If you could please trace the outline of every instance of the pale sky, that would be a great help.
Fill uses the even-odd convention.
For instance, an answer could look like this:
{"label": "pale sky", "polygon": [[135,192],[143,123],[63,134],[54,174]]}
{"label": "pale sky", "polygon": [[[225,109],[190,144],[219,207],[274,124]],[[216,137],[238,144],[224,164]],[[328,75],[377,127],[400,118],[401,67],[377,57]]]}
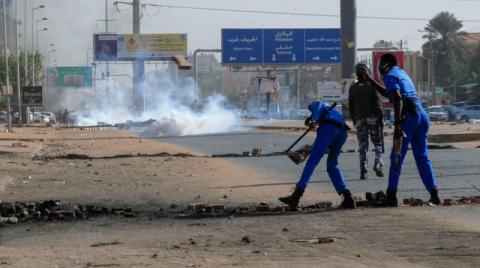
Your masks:
{"label": "pale sky", "polygon": [[[141,31],[145,33],[188,33],[189,51],[193,52],[196,48],[220,48],[221,28],[334,28],[340,25],[340,17],[323,17],[256,14],[146,7],[143,13]],[[47,22],[41,22],[43,27],[50,28],[47,32],[40,32],[39,44],[44,52],[46,44],[55,43],[57,51],[53,57],[57,58],[60,65],[86,65],[87,48],[92,47],[92,36],[94,32],[104,32],[104,23],[98,21],[105,18],[105,2],[101,0],[29,0],[29,8],[43,4],[48,7],[36,11],[36,18],[49,17]],[[479,20],[475,22],[464,22],[464,30],[470,32],[480,32],[480,1],[472,0],[357,0],[357,16],[368,16],[422,18],[429,19],[439,12],[444,11],[452,12],[459,20]],[[243,0],[239,1],[225,0],[144,0],[143,3],[250,10],[308,13],[339,15],[340,0]],[[357,24],[357,35],[358,47],[371,47],[374,42],[381,39],[396,42],[402,39],[407,42],[409,50],[418,50],[424,41],[418,31],[426,25],[428,21],[397,21],[359,18]],[[131,6],[120,5],[121,12],[114,11],[113,0],[109,0],[109,16],[116,20],[110,27],[120,33],[128,33],[132,31]],[[21,4],[20,8],[21,20],[23,17],[23,0],[17,0]]]}

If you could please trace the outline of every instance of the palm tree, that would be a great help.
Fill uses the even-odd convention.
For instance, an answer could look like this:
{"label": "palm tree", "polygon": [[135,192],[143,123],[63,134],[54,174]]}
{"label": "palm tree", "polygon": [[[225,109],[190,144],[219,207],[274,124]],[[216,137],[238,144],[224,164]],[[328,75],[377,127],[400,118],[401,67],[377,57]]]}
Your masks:
{"label": "palm tree", "polygon": [[462,22],[456,19],[452,13],[446,12],[440,12],[431,19],[424,29],[428,34],[423,36],[424,38],[428,38],[428,40],[422,47],[423,55],[429,58],[433,56],[434,64],[435,83],[440,86],[450,86],[453,82],[454,76],[459,64],[466,64],[467,50],[463,43],[463,39],[467,32],[460,31],[463,26]]}

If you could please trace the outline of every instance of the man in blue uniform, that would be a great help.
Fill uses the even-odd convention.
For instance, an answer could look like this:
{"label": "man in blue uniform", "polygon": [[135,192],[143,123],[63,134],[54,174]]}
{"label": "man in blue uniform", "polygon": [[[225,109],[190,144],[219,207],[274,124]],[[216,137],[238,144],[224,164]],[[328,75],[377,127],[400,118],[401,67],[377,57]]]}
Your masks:
{"label": "man in blue uniform", "polygon": [[305,120],[305,124],[310,127],[317,129],[317,135],[310,155],[307,161],[300,179],[296,185],[294,192],[289,196],[279,198],[280,201],[288,205],[293,209],[297,208],[299,201],[303,194],[309,182],[311,175],[323,156],[327,149],[329,150],[327,161],[327,171],[334,186],[338,194],[343,196],[343,200],[341,206],[344,208],[355,208],[355,202],[350,191],[347,187],[338,163],[338,157],[344,144],[347,139],[347,132],[348,128],[342,115],[336,109],[331,109],[332,106],[322,101],[316,101],[311,103],[308,107],[312,115]]}
{"label": "man in blue uniform", "polygon": [[398,201],[396,196],[401,168],[410,143],[420,176],[424,185],[431,195],[430,202],[438,205],[442,204],[438,195],[438,188],[436,184],[435,177],[431,162],[429,158],[427,146],[428,129],[430,124],[428,115],[422,107],[410,78],[405,71],[398,67],[397,60],[394,54],[387,53],[381,56],[379,66],[379,70],[383,77],[385,87],[375,81],[369,74],[367,70],[362,70],[361,75],[372,83],[379,93],[388,98],[393,102],[395,117],[395,129],[394,133],[403,134],[399,155],[396,155],[392,149],[391,162],[389,173],[389,180],[385,205],[393,207],[398,206]]}

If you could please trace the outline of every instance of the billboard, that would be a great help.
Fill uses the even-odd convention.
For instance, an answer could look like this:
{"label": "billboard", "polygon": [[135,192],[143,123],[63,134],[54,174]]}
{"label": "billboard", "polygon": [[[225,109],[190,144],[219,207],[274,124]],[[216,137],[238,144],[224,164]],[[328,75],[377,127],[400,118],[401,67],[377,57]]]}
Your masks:
{"label": "billboard", "polygon": [[252,65],[265,64],[288,64],[292,65],[305,64],[339,64],[341,61],[341,48],[340,29],[335,28],[329,29],[317,28],[319,29],[222,29],[222,64],[248,64]]}
{"label": "billboard", "polygon": [[342,85],[337,82],[333,81],[321,81],[317,82],[317,97],[321,98],[329,103],[338,102],[342,101]]}
{"label": "billboard", "polygon": [[92,87],[92,67],[84,66],[78,67],[52,67],[48,68],[47,73],[47,82],[48,86],[56,87],[69,88],[79,88]]}
{"label": "billboard", "polygon": [[29,106],[39,106],[43,105],[43,94],[42,87],[40,86],[29,86],[25,87],[22,87],[21,92],[22,105]]}
{"label": "billboard", "polygon": [[153,60],[158,60],[176,55],[187,55],[187,34],[122,34],[124,35],[118,35],[117,49],[118,47],[117,58],[120,60],[132,60],[136,59]]}
{"label": "billboard", "polygon": [[94,57],[96,61],[113,61],[117,59],[117,41],[118,37],[117,34],[95,34],[94,37],[94,47],[95,55]]}

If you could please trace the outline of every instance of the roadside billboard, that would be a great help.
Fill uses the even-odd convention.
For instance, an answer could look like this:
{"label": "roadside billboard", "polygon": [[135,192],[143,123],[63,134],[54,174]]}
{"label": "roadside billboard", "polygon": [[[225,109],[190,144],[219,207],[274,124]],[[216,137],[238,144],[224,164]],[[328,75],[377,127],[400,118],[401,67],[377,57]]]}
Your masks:
{"label": "roadside billboard", "polygon": [[117,34],[95,34],[94,37],[94,49],[95,55],[94,57],[96,61],[113,61],[117,59],[117,41],[118,37]]}
{"label": "roadside billboard", "polygon": [[47,73],[47,86],[66,88],[85,88],[92,87],[92,67],[84,66],[78,67],[52,67],[48,68]]}
{"label": "roadside billboard", "polygon": [[158,60],[176,55],[187,55],[187,34],[125,34],[121,35],[118,35],[117,48],[117,58],[120,60],[133,60],[137,59],[150,60]]}
{"label": "roadside billboard", "polygon": [[22,105],[29,106],[42,106],[43,104],[43,94],[42,87],[40,86],[29,86],[27,87],[22,87],[21,89],[21,93]]}
{"label": "roadside billboard", "polygon": [[333,81],[321,81],[317,82],[317,97],[321,98],[327,102],[331,103],[336,102],[341,102],[342,100],[342,85],[337,82]]}

